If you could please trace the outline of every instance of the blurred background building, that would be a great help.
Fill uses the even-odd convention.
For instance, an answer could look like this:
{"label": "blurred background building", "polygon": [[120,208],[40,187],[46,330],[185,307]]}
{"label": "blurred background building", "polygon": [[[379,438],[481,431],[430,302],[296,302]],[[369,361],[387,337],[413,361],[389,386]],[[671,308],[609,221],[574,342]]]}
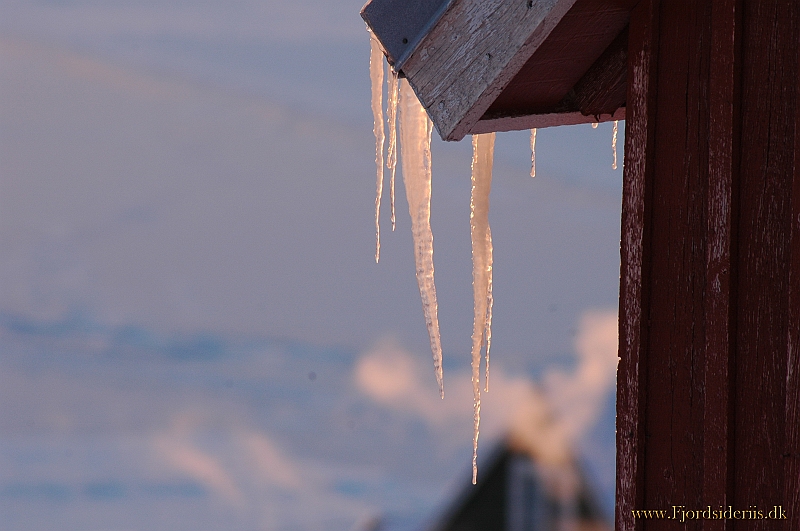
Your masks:
{"label": "blurred background building", "polygon": [[488,462],[482,479],[476,487],[467,486],[451,503],[434,524],[427,528],[431,531],[537,531],[541,530],[606,531],[612,529],[597,500],[597,494],[589,484],[574,459],[556,464],[543,462],[528,448],[514,445],[511,440],[506,440],[494,449],[494,453]]}

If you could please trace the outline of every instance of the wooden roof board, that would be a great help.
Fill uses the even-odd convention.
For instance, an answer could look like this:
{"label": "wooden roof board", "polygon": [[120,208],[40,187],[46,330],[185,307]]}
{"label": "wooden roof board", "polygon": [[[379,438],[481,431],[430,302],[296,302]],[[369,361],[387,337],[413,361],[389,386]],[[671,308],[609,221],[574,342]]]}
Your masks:
{"label": "wooden roof board", "polygon": [[[597,62],[607,48],[626,26],[630,10],[637,0],[429,0],[439,8],[428,25],[407,22],[413,28],[424,27],[424,33],[399,56],[384,29],[386,24],[367,14],[382,12],[388,20],[389,4],[400,5],[406,0],[371,0],[364,8],[362,16],[384,46],[390,61],[396,54],[395,69],[407,78],[444,140],[458,140],[471,133],[593,122],[624,118],[624,108],[600,118],[563,105],[564,98]],[[401,25],[405,23],[395,16],[394,20]],[[407,0],[409,4],[422,0]]]}
{"label": "wooden roof board", "polygon": [[583,114],[579,111],[563,112],[558,112],[486,119],[481,119],[472,126],[468,134],[477,134],[493,132],[515,131],[536,128],[542,128],[566,125],[572,125],[621,120],[626,120],[626,107],[620,107],[614,114],[597,117]]}
{"label": "wooden roof board", "polygon": [[533,54],[498,97],[491,104],[484,115],[488,118],[492,117],[547,113],[558,107],[564,98],[628,24],[629,10],[615,6],[604,6],[604,0],[583,0],[575,3],[546,40]]}
{"label": "wooden roof board", "polygon": [[402,63],[415,48],[421,39],[438,20],[444,11],[453,0],[382,0],[369,2],[362,8],[361,15],[370,28],[379,38],[389,63],[397,69],[401,69]]}

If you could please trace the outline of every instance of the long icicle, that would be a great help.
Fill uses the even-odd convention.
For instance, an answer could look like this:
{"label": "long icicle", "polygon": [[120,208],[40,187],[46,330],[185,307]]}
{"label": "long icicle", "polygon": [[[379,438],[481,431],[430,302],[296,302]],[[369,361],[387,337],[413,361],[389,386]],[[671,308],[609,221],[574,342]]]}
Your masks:
{"label": "long icicle", "polygon": [[441,397],[444,398],[442,367],[442,355],[438,319],[438,307],[434,279],[433,252],[433,238],[430,225],[431,173],[431,156],[430,147],[432,124],[408,82],[404,78],[400,83],[400,142],[402,170],[411,219],[414,244],[416,274],[432,351],[435,373]]}
{"label": "long icicle", "polygon": [[399,86],[397,74],[390,69],[391,74],[387,77],[388,89],[388,113],[389,141],[387,161],[387,167],[390,171],[390,187],[391,219],[392,231],[394,231],[396,226],[395,205],[395,181],[397,157],[397,111],[399,91]]}
{"label": "long icicle", "polygon": [[471,360],[474,409],[473,455],[473,485],[477,480],[477,451],[479,434],[481,401],[480,394],[480,375],[481,349],[490,333],[489,307],[491,288],[492,254],[491,234],[488,221],[489,203],[489,195],[491,187],[493,157],[495,133],[473,135],[472,184],[470,208],[470,227],[472,246],[473,276],[474,316]]}
{"label": "long icicle", "polygon": [[617,169],[617,147],[618,125],[618,121],[614,121],[613,129],[612,142],[613,160],[612,167],[613,171]]}
{"label": "long icicle", "polygon": [[373,115],[373,130],[376,142],[376,157],[377,175],[375,209],[375,219],[376,241],[375,260],[378,264],[380,257],[380,207],[382,195],[384,166],[383,153],[385,136],[384,131],[383,104],[382,97],[385,60],[379,44],[373,35],[370,35],[371,48],[370,54],[371,104]]}
{"label": "long icicle", "polygon": [[491,230],[487,225],[488,254],[489,258],[488,271],[487,311],[485,325],[485,340],[486,344],[485,351],[485,359],[486,363],[485,372],[485,391],[489,393],[489,378],[490,370],[489,366],[490,360],[490,351],[492,336],[491,328],[492,324],[493,306],[493,247],[491,237]]}
{"label": "long icicle", "polygon": [[531,171],[530,176],[535,178],[536,174],[536,155],[535,148],[537,131],[536,127],[531,130],[530,144],[531,148]]}

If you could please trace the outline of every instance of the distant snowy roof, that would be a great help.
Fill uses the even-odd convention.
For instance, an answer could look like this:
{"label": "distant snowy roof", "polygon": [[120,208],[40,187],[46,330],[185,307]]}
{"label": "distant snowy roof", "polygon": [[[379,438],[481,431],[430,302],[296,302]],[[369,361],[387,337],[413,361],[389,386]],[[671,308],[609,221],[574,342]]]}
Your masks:
{"label": "distant snowy roof", "polygon": [[477,486],[468,485],[450,503],[426,530],[429,531],[547,531],[567,528],[579,531],[610,531],[610,527],[603,515],[594,493],[576,462],[572,460],[555,465],[542,463],[526,452],[517,449],[507,440],[496,448]]}

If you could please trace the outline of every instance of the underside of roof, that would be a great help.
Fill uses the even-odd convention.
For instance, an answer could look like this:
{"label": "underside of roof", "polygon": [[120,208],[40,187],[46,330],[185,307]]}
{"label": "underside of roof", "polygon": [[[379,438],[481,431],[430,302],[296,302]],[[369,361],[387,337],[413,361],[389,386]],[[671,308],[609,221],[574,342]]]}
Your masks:
{"label": "underside of roof", "polygon": [[446,140],[459,140],[468,134],[625,119],[627,56],[627,28],[633,0],[372,0],[363,7],[362,16],[383,48],[389,62],[398,74],[406,77],[433,121],[441,137]]}

